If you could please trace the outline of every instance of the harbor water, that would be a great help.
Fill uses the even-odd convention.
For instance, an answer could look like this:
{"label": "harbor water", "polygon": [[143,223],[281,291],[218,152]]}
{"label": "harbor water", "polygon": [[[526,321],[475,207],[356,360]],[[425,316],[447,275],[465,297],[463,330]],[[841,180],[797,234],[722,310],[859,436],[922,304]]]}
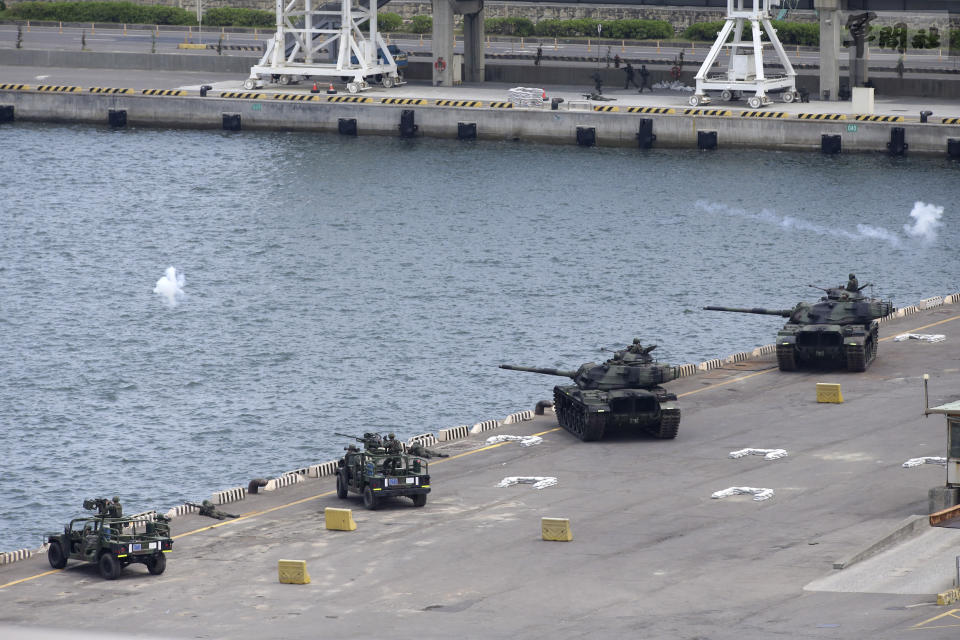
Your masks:
{"label": "harbor water", "polygon": [[559,378],[499,370],[500,362],[572,369],[638,337],[664,362],[695,363],[770,343],[783,319],[700,311],[707,304],[783,309],[820,295],[807,285],[836,286],[853,270],[869,291],[901,305],[960,291],[958,202],[960,166],[945,159],[743,151],[628,150],[292,133],[151,130],[19,123],[0,127],[0,403],[0,551],[36,546],[78,512],[84,497],[120,495],[126,513],[202,500],[212,492],[338,457],[345,442],[332,432],[393,431],[400,437],[506,416],[550,397]]}

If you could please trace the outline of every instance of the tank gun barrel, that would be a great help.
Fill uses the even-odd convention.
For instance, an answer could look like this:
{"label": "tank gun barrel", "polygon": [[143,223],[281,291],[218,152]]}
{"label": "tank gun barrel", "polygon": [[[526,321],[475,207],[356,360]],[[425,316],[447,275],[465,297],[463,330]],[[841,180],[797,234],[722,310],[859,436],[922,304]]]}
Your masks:
{"label": "tank gun barrel", "polygon": [[779,310],[773,310],[762,308],[743,308],[716,306],[707,306],[702,309],[707,310],[730,312],[745,313],[768,315],[774,315],[784,317],[789,317],[793,314],[793,309]]}
{"label": "tank gun barrel", "polygon": [[500,364],[499,368],[510,370],[526,372],[530,372],[572,378],[576,378],[577,372],[575,371],[568,371],[551,368],[543,368],[519,366],[506,364]]}

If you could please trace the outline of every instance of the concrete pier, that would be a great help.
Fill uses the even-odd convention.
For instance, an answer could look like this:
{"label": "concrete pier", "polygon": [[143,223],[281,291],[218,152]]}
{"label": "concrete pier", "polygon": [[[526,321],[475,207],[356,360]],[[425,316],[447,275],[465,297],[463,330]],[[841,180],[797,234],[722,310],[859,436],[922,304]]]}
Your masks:
{"label": "concrete pier", "polygon": [[[0,635],[19,638],[52,627],[43,637],[75,637],[82,632],[127,636],[245,638],[310,636],[322,627],[324,636],[360,637],[404,627],[426,638],[479,635],[485,638],[650,637],[768,638],[772,636],[902,638],[917,630],[946,633],[943,616],[956,608],[937,606],[938,593],[951,590],[959,531],[924,523],[929,488],[944,481],[941,466],[900,467],[907,457],[944,454],[943,418],[923,418],[921,376],[929,372],[932,404],[953,399],[960,380],[956,366],[960,308],[949,303],[902,314],[882,323],[878,358],[864,374],[841,371],[778,372],[772,355],[727,358],[666,386],[678,395],[683,413],[678,439],[667,441],[625,434],[586,444],[560,429],[551,413],[492,427],[489,431],[431,445],[452,455],[430,463],[432,490],[425,508],[398,497],[375,511],[364,510],[359,499],[337,500],[331,475],[244,497],[225,509],[242,517],[222,522],[190,514],[173,519],[175,544],[164,575],[152,576],[141,566],[128,567],[117,581],[102,581],[94,566],[71,561],[65,570],[51,570],[43,555],[0,567]],[[305,561],[311,584],[281,584],[276,576],[279,559]],[[329,531],[324,524],[325,507],[351,508],[356,531]],[[572,542],[543,541],[541,518],[569,519]],[[712,493],[733,486],[770,488],[774,497],[758,503],[749,494],[712,500]],[[506,476],[554,476],[559,484],[540,491],[528,485],[496,486]],[[823,380],[843,385],[843,404],[817,404],[814,386]],[[789,456],[770,462],[757,455],[733,460],[728,453],[746,447],[785,448]],[[514,442],[486,445],[488,435],[540,435],[544,442],[527,448]],[[946,342],[892,341],[900,333],[933,331],[947,335]]]}

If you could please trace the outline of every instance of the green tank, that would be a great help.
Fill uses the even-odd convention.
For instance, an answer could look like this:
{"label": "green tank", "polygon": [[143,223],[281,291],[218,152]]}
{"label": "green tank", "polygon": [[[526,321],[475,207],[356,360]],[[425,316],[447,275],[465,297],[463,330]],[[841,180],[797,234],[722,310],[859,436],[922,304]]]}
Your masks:
{"label": "green tank", "polygon": [[554,406],[559,425],[584,441],[600,440],[608,428],[615,427],[643,430],[658,438],[671,439],[677,436],[681,415],[676,395],[668,392],[660,385],[676,378],[675,369],[667,364],[655,362],[650,353],[657,345],[643,347],[636,338],[631,346],[614,352],[614,356],[601,364],[589,362],[582,365],[575,371],[500,364],[502,369],[537,373],[572,378],[574,385],[558,385],[554,387]]}
{"label": "green tank", "polygon": [[814,303],[800,302],[793,309],[777,310],[712,306],[705,306],[705,310],[774,315],[790,318],[777,334],[776,349],[779,370],[792,371],[802,367],[839,367],[854,372],[863,372],[877,356],[879,319],[894,311],[893,303],[863,296],[862,289],[870,285],[855,287],[819,288],[827,294]]}

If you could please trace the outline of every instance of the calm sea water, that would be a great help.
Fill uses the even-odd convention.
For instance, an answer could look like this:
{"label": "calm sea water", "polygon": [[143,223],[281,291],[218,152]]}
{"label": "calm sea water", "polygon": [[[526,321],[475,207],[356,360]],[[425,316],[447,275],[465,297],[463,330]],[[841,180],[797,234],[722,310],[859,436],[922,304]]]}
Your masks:
{"label": "calm sea water", "polygon": [[[850,271],[899,304],[960,290],[957,258],[960,167],[945,160],[862,155],[616,150],[500,143],[341,137],[315,134],[144,130],[19,124],[0,127],[0,421],[0,551],[35,545],[79,511],[84,497],[120,494],[127,513],[203,499],[213,491],[337,457],[344,443],[331,432],[395,431],[400,437],[507,415],[550,397],[555,378],[501,371],[499,362],[573,368],[637,337],[660,345],[656,355],[671,363],[698,362],[771,342],[780,319],[699,311],[705,303],[785,308],[818,294],[806,284],[839,285]],[[171,265],[183,276],[182,295],[172,306],[153,289]]]}

